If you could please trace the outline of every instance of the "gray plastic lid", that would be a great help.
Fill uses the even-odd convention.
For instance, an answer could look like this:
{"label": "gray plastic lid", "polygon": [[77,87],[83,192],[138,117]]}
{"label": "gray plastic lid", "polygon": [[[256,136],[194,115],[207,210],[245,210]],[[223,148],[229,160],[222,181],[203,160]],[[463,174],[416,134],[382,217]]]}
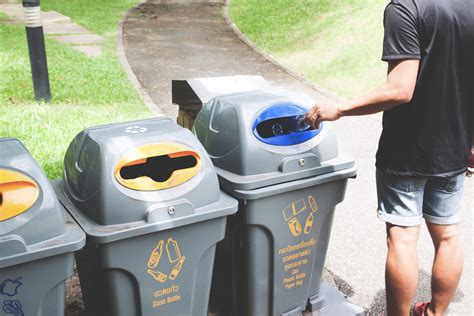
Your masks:
{"label": "gray plastic lid", "polygon": [[221,194],[215,169],[204,148],[190,131],[179,126],[168,118],[156,118],[146,120],[106,125],[89,128],[80,133],[70,144],[65,157],[63,182],[57,186],[56,190],[62,203],[91,238],[96,238],[96,242],[107,242],[146,232],[161,230],[234,213],[237,209],[237,202],[229,197]]}
{"label": "gray plastic lid", "polygon": [[315,103],[309,98],[299,98],[285,91],[267,90],[261,90],[217,96],[206,103],[194,122],[193,131],[206,149],[215,165],[221,184],[227,191],[236,189],[241,190],[249,190],[337,171],[354,167],[354,160],[351,156],[338,153],[336,137],[330,123],[324,122],[322,128],[317,131],[305,131],[303,136],[295,134],[285,133],[280,136],[271,137],[273,141],[268,141],[268,135],[259,134],[259,123],[264,125],[276,120],[282,124],[286,124],[288,120],[305,113]]}
{"label": "gray plastic lid", "polygon": [[[85,232],[88,239],[97,244],[104,244],[155,232],[163,231],[208,220],[224,217],[236,213],[238,208],[238,201],[223,192],[219,192],[219,200],[211,204],[198,208],[194,208],[188,201],[180,199],[163,203],[158,203],[152,207],[146,217],[142,220],[128,223],[113,225],[101,225],[85,215],[79,208],[75,206],[64,191],[63,183],[59,181],[54,181],[53,185],[61,202]],[[174,209],[173,215],[169,212],[170,208]]]}
{"label": "gray plastic lid", "polygon": [[0,193],[1,197],[0,210],[0,268],[55,255],[68,252],[72,252],[82,248],[85,242],[85,235],[66,213],[61,206],[47,178],[41,169],[20,141],[12,138],[1,138],[0,143]]}

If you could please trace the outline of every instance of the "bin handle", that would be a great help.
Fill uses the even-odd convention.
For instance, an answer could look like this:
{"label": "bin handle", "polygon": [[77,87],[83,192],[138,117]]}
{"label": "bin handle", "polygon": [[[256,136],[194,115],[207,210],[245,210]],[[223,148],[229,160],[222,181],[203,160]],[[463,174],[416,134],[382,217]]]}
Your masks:
{"label": "bin handle", "polygon": [[29,209],[36,201],[39,195],[39,190],[37,184],[30,178],[18,172],[4,169],[0,169],[0,221],[5,221],[22,213]]}

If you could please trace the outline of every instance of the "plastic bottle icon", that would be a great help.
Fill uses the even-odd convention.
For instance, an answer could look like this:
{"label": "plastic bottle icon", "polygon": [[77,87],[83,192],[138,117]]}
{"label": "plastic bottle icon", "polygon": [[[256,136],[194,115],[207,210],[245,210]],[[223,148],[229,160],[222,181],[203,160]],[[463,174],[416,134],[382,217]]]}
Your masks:
{"label": "plastic bottle icon", "polygon": [[313,213],[310,213],[308,217],[307,218],[304,229],[304,234],[309,234],[312,228],[314,222],[314,218]]}
{"label": "plastic bottle icon", "polygon": [[173,268],[169,276],[169,277],[171,280],[175,280],[179,274],[181,270],[183,265],[186,258],[185,256],[181,256],[178,262]]}
{"label": "plastic bottle icon", "polygon": [[173,263],[179,260],[181,257],[180,251],[178,243],[174,239],[170,238],[167,243],[166,245],[166,249],[168,256],[169,262],[172,263]]}
{"label": "plastic bottle icon", "polygon": [[299,223],[298,219],[294,217],[288,223],[289,229],[293,236],[298,236],[301,234],[302,230],[301,224]]}
{"label": "plastic bottle icon", "polygon": [[308,198],[308,202],[310,205],[312,212],[316,212],[318,210],[318,206],[314,197],[310,195]]}
{"label": "plastic bottle icon", "polygon": [[163,250],[163,244],[164,244],[163,240],[160,240],[156,247],[152,250],[148,263],[148,267],[149,269],[153,269],[156,268],[161,258],[161,257]]}

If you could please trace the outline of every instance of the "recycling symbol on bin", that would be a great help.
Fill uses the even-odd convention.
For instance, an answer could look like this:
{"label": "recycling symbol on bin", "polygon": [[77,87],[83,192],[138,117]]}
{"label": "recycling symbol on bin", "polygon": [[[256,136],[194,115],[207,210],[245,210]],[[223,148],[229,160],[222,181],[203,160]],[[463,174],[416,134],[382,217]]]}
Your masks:
{"label": "recycling symbol on bin", "polygon": [[[149,274],[157,281],[161,283],[165,283],[168,279],[175,280],[179,275],[186,259],[186,257],[181,255],[178,242],[170,237],[167,241],[166,246],[164,240],[160,240],[152,251],[149,258],[147,266],[148,267],[147,272]],[[166,258],[162,261],[162,255],[165,249],[167,256],[167,263]],[[162,272],[164,271],[171,271],[168,273]],[[157,269],[167,269],[165,270],[159,270]]]}
{"label": "recycling symbol on bin", "polygon": [[130,126],[125,129],[125,132],[128,133],[132,134],[143,133],[147,131],[147,129],[148,128],[137,125],[133,125],[135,126]]}
{"label": "recycling symbol on bin", "polygon": [[[315,198],[311,195],[308,195],[307,201],[304,199],[300,199],[291,203],[290,205],[283,210],[283,216],[288,225],[290,231],[293,236],[296,237],[302,233],[306,234],[310,234],[314,223],[314,217],[313,213],[317,212],[318,208]],[[304,226],[301,226],[303,222]],[[309,204],[309,207],[306,205]]]}

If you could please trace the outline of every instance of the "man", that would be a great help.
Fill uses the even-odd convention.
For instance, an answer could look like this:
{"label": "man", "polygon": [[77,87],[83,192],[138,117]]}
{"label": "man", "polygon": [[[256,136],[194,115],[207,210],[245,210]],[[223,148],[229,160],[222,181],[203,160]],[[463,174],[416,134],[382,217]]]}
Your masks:
{"label": "man", "polygon": [[376,158],[378,205],[378,217],[386,222],[388,251],[386,269],[387,315],[409,315],[411,302],[415,296],[418,280],[418,265],[416,248],[421,222],[424,217],[435,248],[435,256],[432,273],[432,298],[430,302],[419,302],[412,308],[415,315],[444,315],[457,287],[463,268],[463,256],[458,234],[459,209],[465,174],[469,167],[474,167],[473,155],[474,85],[474,0],[392,0],[385,9],[384,22],[385,31],[382,60],[388,62],[387,82],[365,96],[335,105],[317,104],[308,112],[306,119],[315,129],[321,121],[332,121],[348,115],[363,115],[384,111],[383,129]]}

